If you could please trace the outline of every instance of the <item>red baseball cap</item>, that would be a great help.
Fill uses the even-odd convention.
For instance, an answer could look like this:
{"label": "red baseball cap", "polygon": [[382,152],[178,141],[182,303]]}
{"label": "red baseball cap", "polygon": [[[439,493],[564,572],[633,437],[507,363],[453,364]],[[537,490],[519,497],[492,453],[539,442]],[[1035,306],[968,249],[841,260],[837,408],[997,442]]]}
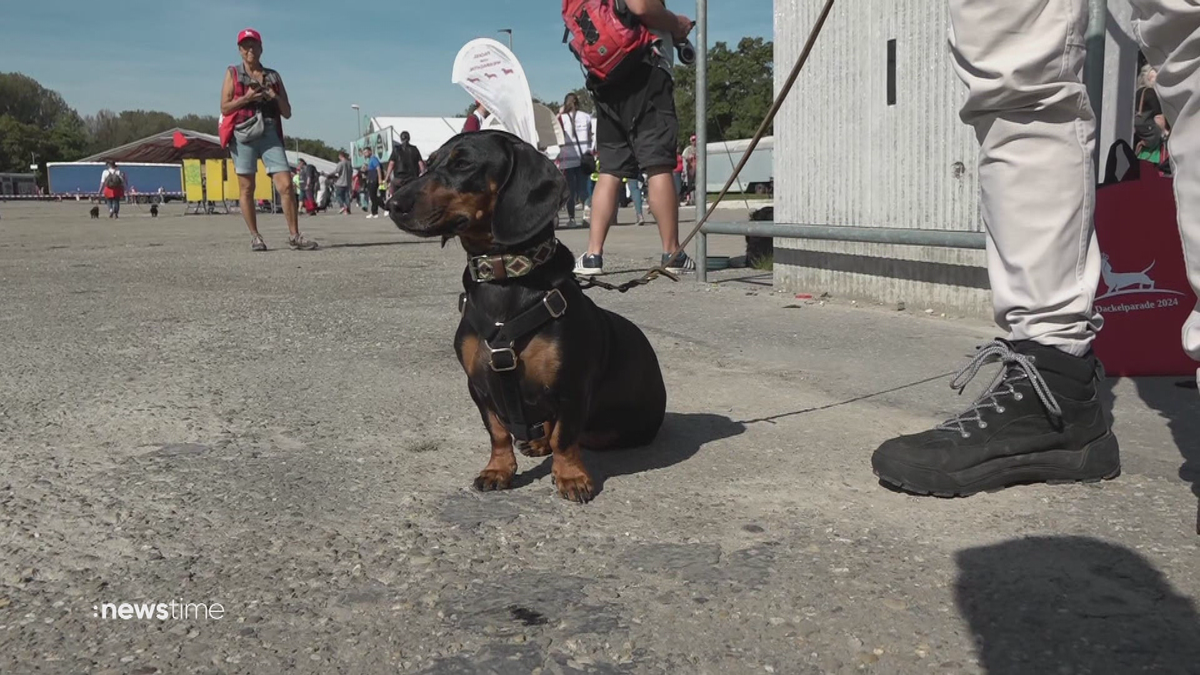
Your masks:
{"label": "red baseball cap", "polygon": [[261,43],[262,39],[259,32],[251,28],[248,28],[241,31],[238,35],[237,40],[237,44],[241,44],[244,40],[251,39],[255,40]]}

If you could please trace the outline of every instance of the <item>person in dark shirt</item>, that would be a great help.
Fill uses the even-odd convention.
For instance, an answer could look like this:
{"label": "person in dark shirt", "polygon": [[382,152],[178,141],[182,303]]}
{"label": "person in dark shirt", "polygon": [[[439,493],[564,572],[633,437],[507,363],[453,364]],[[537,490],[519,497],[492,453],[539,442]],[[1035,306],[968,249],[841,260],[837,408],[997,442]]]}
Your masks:
{"label": "person in dark shirt", "polygon": [[303,159],[298,159],[298,169],[300,176],[300,181],[302,192],[302,200],[306,202],[310,200],[315,201],[319,185],[319,179],[318,172],[315,166],[309,164]]}
{"label": "person in dark shirt", "polygon": [[335,197],[340,209],[338,214],[350,214],[351,194],[353,171],[348,153],[340,150],[338,164],[333,172],[327,175],[327,180],[333,180]]}
{"label": "person in dark shirt", "polygon": [[370,212],[366,217],[370,219],[379,217],[378,212],[382,204],[380,193],[380,186],[383,176],[383,170],[379,159],[375,157],[371,148],[363,148],[364,162],[366,170],[365,175],[365,189],[370,202]]}
{"label": "person in dark shirt", "polygon": [[388,196],[405,184],[417,178],[425,172],[426,167],[422,154],[418,148],[410,144],[411,137],[408,131],[402,131],[400,137],[400,143],[394,145],[391,157],[387,170],[387,178],[389,187]]}

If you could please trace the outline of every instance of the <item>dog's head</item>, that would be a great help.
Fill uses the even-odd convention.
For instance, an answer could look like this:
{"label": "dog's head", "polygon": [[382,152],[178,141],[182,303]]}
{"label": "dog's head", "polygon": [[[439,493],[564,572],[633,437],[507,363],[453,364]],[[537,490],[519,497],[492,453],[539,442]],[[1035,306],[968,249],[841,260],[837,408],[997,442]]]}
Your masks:
{"label": "dog's head", "polygon": [[553,227],[555,219],[568,194],[567,184],[556,166],[532,146],[513,135],[498,130],[457,135],[434,153],[423,176],[399,189],[387,203],[392,219],[400,229],[424,237],[441,236],[444,243],[457,235],[468,252],[475,254],[505,250],[530,241],[545,229]]}

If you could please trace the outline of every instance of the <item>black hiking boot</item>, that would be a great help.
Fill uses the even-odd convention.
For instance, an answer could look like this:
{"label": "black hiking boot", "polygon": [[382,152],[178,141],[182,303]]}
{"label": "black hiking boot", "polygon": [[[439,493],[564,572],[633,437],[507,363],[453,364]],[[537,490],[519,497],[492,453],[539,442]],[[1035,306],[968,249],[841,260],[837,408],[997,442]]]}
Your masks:
{"label": "black hiking boot", "polygon": [[1094,355],[1079,357],[1030,341],[1012,342],[997,340],[980,348],[973,360],[959,372],[950,385],[961,392],[986,364],[997,361],[1003,365],[993,382],[967,411],[927,432],[887,440],[872,456],[873,471],[884,483],[912,493],[945,497],[964,496],[1026,483],[1094,482],[1120,475],[1119,449],[1097,394],[1099,365]]}

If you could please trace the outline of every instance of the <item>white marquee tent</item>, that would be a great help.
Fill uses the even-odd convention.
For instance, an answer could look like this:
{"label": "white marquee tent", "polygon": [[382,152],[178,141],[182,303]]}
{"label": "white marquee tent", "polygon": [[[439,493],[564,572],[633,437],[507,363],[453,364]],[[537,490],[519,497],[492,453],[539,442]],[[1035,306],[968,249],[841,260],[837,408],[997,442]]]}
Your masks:
{"label": "white marquee tent", "polygon": [[436,150],[462,130],[467,118],[447,117],[375,117],[370,120],[368,132],[375,133],[391,127],[394,142],[399,144],[401,132],[408,131],[411,137],[411,144],[418,148],[426,159]]}

